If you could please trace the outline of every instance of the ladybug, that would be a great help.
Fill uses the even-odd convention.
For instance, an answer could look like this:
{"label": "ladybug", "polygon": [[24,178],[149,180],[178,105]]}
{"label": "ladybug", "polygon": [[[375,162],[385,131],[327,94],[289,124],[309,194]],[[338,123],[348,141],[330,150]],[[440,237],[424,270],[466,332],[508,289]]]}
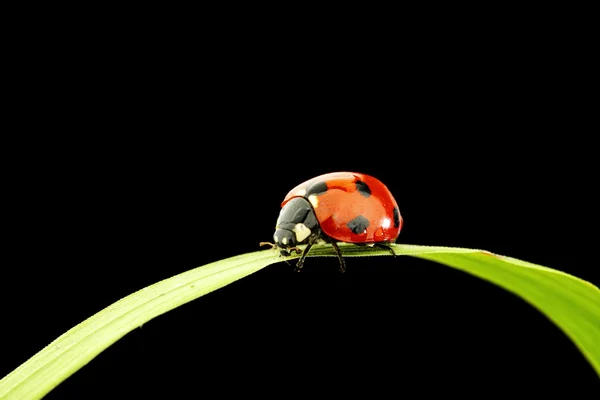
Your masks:
{"label": "ladybug", "polygon": [[[263,242],[259,245],[269,245],[279,250],[281,256],[289,256],[292,251],[302,255],[296,265],[296,271],[301,268],[310,249],[317,242],[331,243],[340,263],[340,271],[345,272],[345,263],[340,250],[336,242],[342,242],[387,248],[395,255],[389,244],[395,242],[402,228],[403,220],[397,203],[388,188],[379,180],[366,174],[351,172],[334,172],[315,177],[293,188],[284,198],[273,237],[274,243]],[[296,246],[300,244],[308,244],[303,251]]]}

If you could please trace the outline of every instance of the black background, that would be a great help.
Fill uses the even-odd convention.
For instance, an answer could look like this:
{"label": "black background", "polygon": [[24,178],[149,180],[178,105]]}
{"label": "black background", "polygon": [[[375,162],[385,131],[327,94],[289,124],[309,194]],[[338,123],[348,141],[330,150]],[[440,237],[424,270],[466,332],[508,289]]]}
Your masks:
{"label": "black background", "polygon": [[[589,242],[593,158],[587,155],[592,146],[576,135],[584,130],[581,115],[586,113],[586,103],[578,101],[585,61],[571,45],[560,43],[559,35],[527,40],[498,35],[431,35],[425,29],[384,44],[358,38],[343,45],[316,40],[311,47],[301,37],[278,43],[231,38],[227,45],[215,44],[205,36],[181,43],[147,39],[100,50],[101,38],[86,45],[94,50],[53,51],[45,58],[49,73],[32,76],[36,113],[28,113],[23,127],[48,131],[46,137],[25,135],[7,151],[18,155],[7,165],[5,227],[8,234],[2,278],[3,340],[0,375],[4,376],[65,331],[133,291],[203,264],[259,249],[258,242],[271,240],[282,197],[295,185],[318,174],[344,170],[364,172],[380,178],[396,196],[405,224],[398,243],[480,248],[562,270],[599,284],[579,247]],[[281,262],[154,319],[117,342],[51,392],[49,399],[155,395],[168,390],[195,396],[210,392],[258,394],[461,393],[586,391],[597,387],[597,375],[569,339],[553,324],[520,298],[464,273],[416,258],[349,258],[347,274],[340,274],[334,259],[309,258],[301,274]]]}

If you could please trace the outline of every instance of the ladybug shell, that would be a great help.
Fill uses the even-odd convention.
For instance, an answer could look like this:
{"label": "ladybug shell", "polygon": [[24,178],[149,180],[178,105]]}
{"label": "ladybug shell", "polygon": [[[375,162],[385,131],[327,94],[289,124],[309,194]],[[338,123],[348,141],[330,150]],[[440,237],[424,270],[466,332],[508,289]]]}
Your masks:
{"label": "ladybug shell", "polygon": [[386,186],[376,178],[365,174],[349,172],[334,172],[315,177],[293,188],[286,196],[282,203],[282,207],[291,199],[297,197],[304,197],[311,203],[322,231],[328,236],[338,241],[353,243],[367,243],[394,242],[397,238],[403,225],[403,221],[396,201]]}

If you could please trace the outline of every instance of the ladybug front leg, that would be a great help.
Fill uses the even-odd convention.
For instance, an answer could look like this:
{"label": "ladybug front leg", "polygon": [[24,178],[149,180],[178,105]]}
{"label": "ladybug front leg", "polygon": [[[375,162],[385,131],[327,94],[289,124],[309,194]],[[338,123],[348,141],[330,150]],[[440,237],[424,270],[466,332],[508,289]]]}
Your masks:
{"label": "ladybug front leg", "polygon": [[322,238],[322,235],[320,231],[316,231],[318,232],[315,232],[309,236],[307,245],[304,250],[296,265],[295,271],[299,272],[301,268],[302,268],[306,257],[309,251],[314,244],[318,242],[318,240]]}
{"label": "ladybug front leg", "polygon": [[298,273],[303,266],[305,259],[311,247],[315,244],[316,240],[316,238],[311,237],[308,243],[301,256],[296,264],[295,271]]}

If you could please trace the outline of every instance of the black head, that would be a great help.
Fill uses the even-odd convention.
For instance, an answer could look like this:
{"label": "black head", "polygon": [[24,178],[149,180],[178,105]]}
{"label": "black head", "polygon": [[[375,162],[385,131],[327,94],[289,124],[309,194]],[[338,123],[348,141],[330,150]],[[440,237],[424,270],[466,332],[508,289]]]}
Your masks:
{"label": "black head", "polygon": [[275,243],[279,249],[282,256],[290,256],[289,249],[297,245],[296,238],[296,234],[292,230],[280,228],[277,228],[275,232],[273,237]]}

